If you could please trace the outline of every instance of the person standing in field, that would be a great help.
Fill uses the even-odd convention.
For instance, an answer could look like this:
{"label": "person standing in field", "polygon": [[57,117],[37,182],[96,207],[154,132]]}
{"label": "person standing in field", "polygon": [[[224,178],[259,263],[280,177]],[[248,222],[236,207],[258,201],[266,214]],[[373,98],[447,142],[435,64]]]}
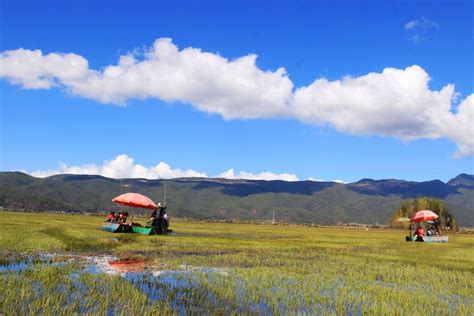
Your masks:
{"label": "person standing in field", "polygon": [[164,222],[167,222],[166,208],[167,207],[162,205],[162,203],[158,203],[158,206],[153,212],[150,216],[147,222],[147,224],[153,227],[157,227],[158,229],[158,234],[161,234],[166,233],[165,230],[167,226]]}
{"label": "person standing in field", "polygon": [[166,213],[166,205],[162,205],[162,203],[158,203],[158,226],[159,234],[166,234],[167,230],[165,215],[167,216]]}
{"label": "person standing in field", "polygon": [[158,217],[158,208],[154,210],[150,216],[147,221],[147,224],[150,226],[158,226],[154,224],[156,224],[156,221]]}

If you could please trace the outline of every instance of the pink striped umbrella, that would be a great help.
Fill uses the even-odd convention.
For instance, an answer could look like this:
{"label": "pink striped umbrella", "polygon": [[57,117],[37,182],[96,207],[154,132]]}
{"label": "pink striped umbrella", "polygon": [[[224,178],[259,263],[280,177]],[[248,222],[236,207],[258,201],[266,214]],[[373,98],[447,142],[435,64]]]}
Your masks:
{"label": "pink striped umbrella", "polygon": [[112,199],[113,202],[135,207],[150,209],[156,209],[157,205],[149,198],[143,195],[136,193],[126,193]]}
{"label": "pink striped umbrella", "polygon": [[430,210],[421,210],[417,212],[410,218],[410,221],[414,222],[425,221],[433,220],[438,218],[438,215],[432,211]]}

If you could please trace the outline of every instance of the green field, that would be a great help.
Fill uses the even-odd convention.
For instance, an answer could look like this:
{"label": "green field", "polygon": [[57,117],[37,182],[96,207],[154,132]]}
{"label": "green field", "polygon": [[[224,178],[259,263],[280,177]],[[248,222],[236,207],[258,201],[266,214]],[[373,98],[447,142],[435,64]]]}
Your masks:
{"label": "green field", "polygon": [[[0,253],[2,259],[0,298],[0,314],[68,314],[79,313],[102,314],[112,313],[128,315],[189,313],[242,314],[380,314],[469,315],[474,309],[474,235],[452,234],[448,244],[408,243],[404,241],[406,232],[398,230],[319,228],[296,226],[279,226],[175,221],[170,224],[176,235],[162,236],[145,236],[130,234],[114,234],[100,231],[102,217],[1,212]],[[172,283],[146,272],[134,278],[87,271],[74,260],[67,259],[70,254],[91,256],[112,255],[122,258],[144,258],[147,264],[168,271],[177,271]],[[26,259],[33,263],[22,269],[7,269],[8,265]],[[33,259],[44,253],[55,253],[54,257],[47,262]],[[186,266],[192,273],[182,271]]]}

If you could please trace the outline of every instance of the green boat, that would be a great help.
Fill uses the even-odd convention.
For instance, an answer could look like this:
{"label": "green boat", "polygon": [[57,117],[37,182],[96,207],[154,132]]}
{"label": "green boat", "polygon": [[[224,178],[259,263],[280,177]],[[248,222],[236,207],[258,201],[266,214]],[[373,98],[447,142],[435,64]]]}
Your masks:
{"label": "green boat", "polygon": [[161,232],[159,227],[157,226],[150,226],[144,227],[140,225],[133,225],[133,223],[131,227],[134,234],[135,233],[146,235],[160,235],[164,234],[167,235],[168,233],[172,233],[173,231],[169,229],[166,230],[166,232]]}
{"label": "green boat", "polygon": [[146,235],[157,235],[158,233],[158,228],[156,227],[150,227],[136,226],[132,226],[132,229],[134,233],[136,233]]}

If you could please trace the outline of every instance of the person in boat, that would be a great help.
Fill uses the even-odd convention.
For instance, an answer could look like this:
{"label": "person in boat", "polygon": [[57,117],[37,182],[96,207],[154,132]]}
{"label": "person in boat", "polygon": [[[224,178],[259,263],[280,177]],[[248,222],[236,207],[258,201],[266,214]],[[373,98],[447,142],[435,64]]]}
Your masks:
{"label": "person in boat", "polygon": [[415,227],[413,223],[410,223],[409,230],[410,230],[409,233],[409,239],[412,240],[415,235]]}
{"label": "person in boat", "polygon": [[165,212],[166,207],[160,203],[158,203],[158,206],[153,212],[148,219],[147,223],[148,225],[153,227],[157,227],[160,234],[163,233],[163,228],[165,225],[164,223],[166,211]]}
{"label": "person in boat", "polygon": [[123,211],[118,212],[120,213],[115,214],[114,222],[119,223],[120,219],[120,215]]}
{"label": "person in boat", "polygon": [[414,241],[423,241],[424,231],[422,227],[420,225],[416,231],[416,240]]}
{"label": "person in boat", "polygon": [[126,223],[126,221],[129,215],[128,212],[121,211],[119,214],[119,221],[117,222],[122,223]]}
{"label": "person in boat", "polygon": [[434,235],[439,236],[441,235],[440,226],[441,223],[439,219],[435,219],[433,222],[433,225]]}
{"label": "person in boat", "polygon": [[115,222],[115,212],[110,212],[108,216],[107,217],[107,222]]}
{"label": "person in boat", "polygon": [[157,222],[156,221],[158,217],[158,208],[154,210],[150,216],[147,221],[147,225],[152,226],[157,226]]}
{"label": "person in boat", "polygon": [[163,218],[165,213],[166,213],[166,205],[161,204],[163,203],[158,203],[158,207],[157,209],[159,217]]}
{"label": "person in boat", "polygon": [[158,215],[155,221],[156,227],[158,227],[158,233],[161,234],[166,234],[167,230],[167,227],[165,221],[166,209],[166,205],[161,204],[163,203],[158,203],[158,207],[157,209]]}

